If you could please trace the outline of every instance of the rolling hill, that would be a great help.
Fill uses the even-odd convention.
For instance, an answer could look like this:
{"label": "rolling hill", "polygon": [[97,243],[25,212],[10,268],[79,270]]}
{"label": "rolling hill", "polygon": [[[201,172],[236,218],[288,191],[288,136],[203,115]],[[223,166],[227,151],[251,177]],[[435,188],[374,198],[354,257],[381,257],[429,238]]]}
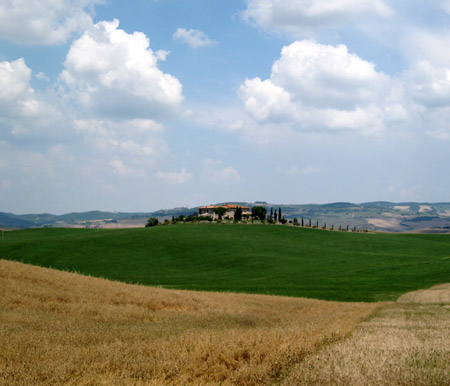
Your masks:
{"label": "rolling hill", "polygon": [[179,224],[141,229],[96,230],[74,229],[39,229],[5,232],[5,239],[0,245],[0,255],[5,259],[76,272],[119,281],[178,289],[282,295],[344,301],[365,301],[394,300],[403,293],[449,281],[450,273],[450,237],[446,235],[350,233],[271,225],[197,224]]}

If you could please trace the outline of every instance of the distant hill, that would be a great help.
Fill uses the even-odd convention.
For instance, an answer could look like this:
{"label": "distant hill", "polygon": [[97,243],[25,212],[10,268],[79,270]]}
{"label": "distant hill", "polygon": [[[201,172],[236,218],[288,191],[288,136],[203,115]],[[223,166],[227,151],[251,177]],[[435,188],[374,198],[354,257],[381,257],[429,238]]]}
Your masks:
{"label": "distant hill", "polygon": [[27,228],[35,226],[35,224],[20,217],[10,213],[0,213],[0,227],[17,228]]}
{"label": "distant hill", "polygon": [[17,215],[9,213],[0,213],[0,226],[4,227],[23,228],[52,226],[74,224],[81,224],[96,221],[105,220],[114,222],[114,221],[137,218],[147,218],[153,214],[151,213],[140,213],[118,212],[87,211],[78,213],[76,212],[60,215],[47,214],[31,214]]}
{"label": "distant hill", "polygon": [[[324,224],[338,228],[339,226],[377,231],[400,232],[413,232],[450,233],[450,202],[432,203],[406,202],[397,203],[382,201],[361,203],[341,202],[322,204],[271,204],[264,201],[257,201],[253,203],[243,202],[228,202],[231,203],[250,207],[258,205],[266,207],[268,212],[273,208],[277,210],[281,208],[283,216],[290,220],[296,218],[300,221],[303,217],[305,222]],[[144,226],[147,217],[156,217],[162,220],[182,215],[186,216],[196,212],[198,208],[179,207],[170,209],[163,209],[152,212],[113,212],[93,211],[60,215],[46,214],[33,214],[17,215],[10,213],[0,213],[0,227],[19,228],[44,227],[83,227],[87,228],[98,227],[109,227],[113,224],[124,227],[134,226],[135,227]]]}

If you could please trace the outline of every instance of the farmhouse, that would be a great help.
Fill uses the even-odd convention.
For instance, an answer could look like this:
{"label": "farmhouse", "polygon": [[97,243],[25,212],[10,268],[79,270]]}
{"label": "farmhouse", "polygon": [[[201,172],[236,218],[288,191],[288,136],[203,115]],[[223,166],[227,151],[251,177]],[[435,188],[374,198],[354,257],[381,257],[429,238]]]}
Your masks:
{"label": "farmhouse", "polygon": [[227,203],[222,205],[216,205],[202,206],[198,208],[199,212],[198,211],[199,216],[210,216],[214,219],[218,219],[218,215],[214,213],[214,209],[221,207],[225,208],[227,210],[223,217],[224,218],[228,217],[233,218],[237,209],[240,207],[242,209],[242,213],[243,217],[247,217],[251,216],[250,208],[249,207],[233,204],[229,204]]}

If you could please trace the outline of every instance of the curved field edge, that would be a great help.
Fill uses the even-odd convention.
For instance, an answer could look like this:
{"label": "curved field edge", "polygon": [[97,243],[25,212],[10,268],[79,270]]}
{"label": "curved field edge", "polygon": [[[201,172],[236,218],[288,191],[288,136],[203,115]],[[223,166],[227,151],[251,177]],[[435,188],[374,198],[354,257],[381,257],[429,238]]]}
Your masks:
{"label": "curved field edge", "polygon": [[361,301],[370,302],[395,300],[402,294],[447,281],[450,276],[450,235],[370,234],[335,232],[282,226],[218,224],[179,224],[172,226],[162,226],[144,229],[108,230],[47,229],[5,232],[5,239],[0,245],[0,257],[12,260],[126,282],[176,289],[267,294],[341,301]]}
{"label": "curved field edge", "polygon": [[8,261],[0,260],[0,285],[2,292],[0,299],[0,383],[11,385],[36,384],[207,384],[229,384],[250,385],[276,382],[292,366],[324,345],[349,335],[360,321],[366,319],[377,308],[375,304],[341,303],[297,298],[168,290],[120,283]]}

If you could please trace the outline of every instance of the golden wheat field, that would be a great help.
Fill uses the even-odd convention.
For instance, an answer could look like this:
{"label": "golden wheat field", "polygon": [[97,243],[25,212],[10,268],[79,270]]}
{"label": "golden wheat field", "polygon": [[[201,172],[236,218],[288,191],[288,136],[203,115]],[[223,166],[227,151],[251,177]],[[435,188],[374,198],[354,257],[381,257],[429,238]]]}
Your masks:
{"label": "golden wheat field", "polygon": [[322,346],[348,336],[359,322],[372,314],[378,305],[329,302],[294,298],[253,295],[191,292],[159,289],[125,284],[0,260],[0,286],[2,294],[0,298],[0,383],[6,385],[72,384],[81,385],[116,384],[230,384],[249,385],[279,382],[291,367]]}

